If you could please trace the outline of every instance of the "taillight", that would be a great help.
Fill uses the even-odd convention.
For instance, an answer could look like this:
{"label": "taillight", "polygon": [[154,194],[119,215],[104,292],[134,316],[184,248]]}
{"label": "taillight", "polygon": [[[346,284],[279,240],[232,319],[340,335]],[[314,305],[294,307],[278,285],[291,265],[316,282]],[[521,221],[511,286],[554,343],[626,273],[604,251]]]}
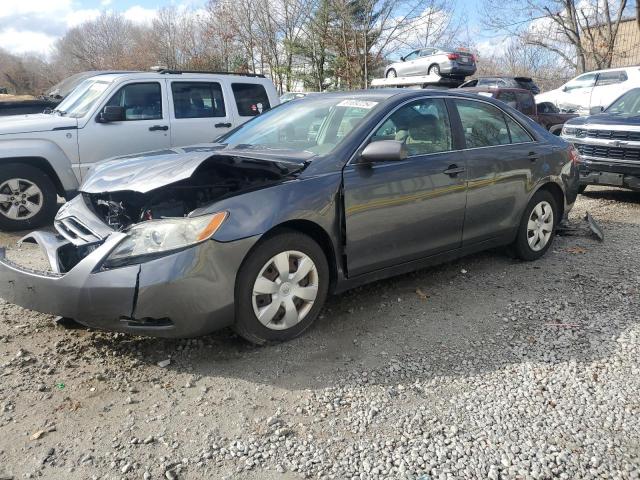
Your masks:
{"label": "taillight", "polygon": [[459,54],[455,53],[450,53],[446,55],[449,60],[455,60],[459,58],[460,56]]}
{"label": "taillight", "polygon": [[573,165],[577,165],[581,163],[581,156],[578,150],[573,146],[571,146],[568,151],[569,157]]}
{"label": "taillight", "polygon": [[471,53],[470,58],[471,62],[475,62],[476,60],[475,56],[472,54]]}

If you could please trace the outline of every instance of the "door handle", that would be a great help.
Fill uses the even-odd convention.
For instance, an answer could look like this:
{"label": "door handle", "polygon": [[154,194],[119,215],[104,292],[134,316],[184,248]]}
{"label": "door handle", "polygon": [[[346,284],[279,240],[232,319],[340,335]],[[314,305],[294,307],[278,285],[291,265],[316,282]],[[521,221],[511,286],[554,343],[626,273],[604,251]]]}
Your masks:
{"label": "door handle", "polygon": [[149,131],[166,131],[170,128],[166,125],[156,125],[149,127]]}
{"label": "door handle", "polygon": [[453,164],[448,167],[443,173],[444,173],[452,177],[456,177],[459,174],[465,172],[465,168],[463,167],[458,167],[457,165]]}
{"label": "door handle", "polygon": [[218,123],[214,125],[217,128],[230,128],[232,125],[232,123]]}
{"label": "door handle", "polygon": [[535,162],[538,158],[538,156],[536,152],[529,152],[528,155],[528,157],[531,162]]}

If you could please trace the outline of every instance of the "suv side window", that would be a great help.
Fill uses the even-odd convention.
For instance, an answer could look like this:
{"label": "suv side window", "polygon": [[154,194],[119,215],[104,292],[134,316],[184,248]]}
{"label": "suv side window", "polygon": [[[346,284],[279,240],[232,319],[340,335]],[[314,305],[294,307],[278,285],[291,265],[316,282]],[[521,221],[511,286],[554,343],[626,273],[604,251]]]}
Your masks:
{"label": "suv side window", "polygon": [[175,119],[194,118],[225,117],[226,114],[221,85],[216,82],[207,83],[205,82],[172,82],[171,86],[173,98]]}
{"label": "suv side window", "polygon": [[409,156],[415,156],[448,151],[452,150],[452,137],[448,114],[445,103],[442,99],[421,99],[410,103],[400,108],[389,116],[388,118],[374,134],[371,141],[386,140],[396,140],[405,143]]}
{"label": "suv side window", "polygon": [[132,83],[124,86],[117,91],[106,104],[108,106],[119,106],[124,107],[125,117],[125,121],[150,120],[163,118],[162,109],[162,93],[160,84],[157,82],[147,82],[143,83]]}
{"label": "suv side window", "polygon": [[240,116],[256,116],[271,108],[267,93],[263,85],[250,83],[232,83],[232,89],[237,107]]}
{"label": "suv side window", "polygon": [[465,137],[466,144],[466,148],[472,148],[485,147],[510,144],[510,140],[509,131],[502,112],[494,106],[478,101],[456,99],[455,102],[461,121]]}
{"label": "suv side window", "polygon": [[593,87],[595,83],[596,75],[597,74],[592,73],[586,74],[580,76],[569,82],[565,85],[565,91],[570,91],[575,90],[581,88],[586,88]]}
{"label": "suv side window", "polygon": [[516,96],[519,107],[518,109],[526,115],[533,115],[535,112],[535,104],[533,96],[527,93],[521,92],[516,92]]}
{"label": "suv side window", "polygon": [[507,91],[500,91],[497,97],[496,98],[501,101],[513,108],[517,108],[518,105],[515,92]]}
{"label": "suv side window", "polygon": [[615,84],[623,82],[628,79],[626,72],[622,71],[615,71],[613,72],[604,72],[599,74],[597,79],[596,86],[602,86]]}

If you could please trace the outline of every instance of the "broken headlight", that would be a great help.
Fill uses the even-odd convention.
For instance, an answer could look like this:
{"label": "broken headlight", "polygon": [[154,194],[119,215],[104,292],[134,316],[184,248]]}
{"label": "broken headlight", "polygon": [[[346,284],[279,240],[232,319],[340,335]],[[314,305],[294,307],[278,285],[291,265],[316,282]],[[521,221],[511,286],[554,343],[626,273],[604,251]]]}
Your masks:
{"label": "broken headlight", "polygon": [[105,262],[105,267],[113,267],[131,264],[142,259],[150,259],[191,246],[209,239],[218,229],[227,217],[227,212],[221,212],[213,214],[195,217],[173,218],[149,221],[134,225],[126,231],[127,235],[118,245],[107,258]]}

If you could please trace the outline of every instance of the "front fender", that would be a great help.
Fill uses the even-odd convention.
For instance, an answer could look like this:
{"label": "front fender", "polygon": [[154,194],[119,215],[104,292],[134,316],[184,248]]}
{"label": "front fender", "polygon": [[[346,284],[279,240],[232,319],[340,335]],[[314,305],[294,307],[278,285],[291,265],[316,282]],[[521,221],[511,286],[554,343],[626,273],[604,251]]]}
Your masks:
{"label": "front fender", "polygon": [[49,140],[28,138],[22,139],[9,139],[5,140],[0,137],[0,164],[9,162],[14,163],[22,159],[40,159],[48,163],[56,174],[63,188],[66,192],[77,191],[79,186],[78,179],[73,171],[71,162],[63,150],[54,142]]}

